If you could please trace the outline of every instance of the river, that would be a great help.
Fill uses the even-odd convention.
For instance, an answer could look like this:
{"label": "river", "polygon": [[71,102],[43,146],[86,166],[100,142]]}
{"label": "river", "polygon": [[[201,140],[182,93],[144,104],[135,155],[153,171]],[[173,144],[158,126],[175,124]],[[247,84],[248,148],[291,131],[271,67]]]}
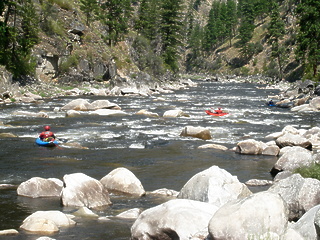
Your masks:
{"label": "river", "polygon": [[[198,86],[170,93],[145,97],[134,96],[114,97],[82,96],[91,102],[98,99],[106,99],[119,105],[128,116],[99,116],[89,115],[66,119],[63,112],[53,111],[63,106],[76,97],[65,97],[48,99],[41,103],[25,103],[0,105],[1,112],[0,121],[5,125],[0,127],[0,133],[9,132],[19,136],[19,138],[0,138],[0,184],[12,184],[17,185],[33,177],[53,177],[62,179],[65,174],[80,172],[99,180],[115,168],[124,167],[133,172],[142,183],[147,192],[162,188],[166,188],[179,191],[193,175],[214,165],[226,170],[243,182],[252,179],[272,179],[269,171],[278,158],[266,156],[239,155],[231,151],[224,151],[212,149],[198,149],[198,146],[209,143],[221,144],[231,149],[241,140],[251,138],[266,142],[265,136],[282,130],[287,125],[307,129],[319,125],[319,113],[294,113],[287,109],[265,106],[269,95],[276,95],[279,90],[265,89],[260,85],[245,83],[229,83],[197,81]],[[1,239],[37,239],[39,235],[29,234],[18,228],[25,218],[34,212],[40,210],[59,210],[70,214],[74,209],[62,207],[58,199],[33,199],[17,196],[15,189],[1,189],[0,194],[0,229],[19,229],[20,235],[1,237]],[[86,218],[78,220],[75,227],[64,229],[50,237],[63,240],[76,239],[89,239],[93,240],[110,239],[129,239],[132,220],[122,220],[110,217],[108,221]],[[132,208],[146,209],[159,204],[166,200],[162,197],[157,197],[148,195],[141,198],[111,195],[113,205],[103,210],[95,211],[100,217],[111,216]],[[50,125],[58,138],[70,143],[75,142],[88,149],[67,148],[62,146],[51,149],[36,146],[34,142],[44,125]],[[188,125],[205,127],[210,129],[213,139],[207,141],[179,136],[183,128]],[[162,116],[165,111],[177,108],[183,110],[190,117],[172,118],[152,118],[134,114],[141,109],[146,109]],[[204,111],[211,107],[221,107],[229,112],[229,116],[217,117],[206,115]],[[13,115],[17,111],[35,112],[44,111],[51,117],[47,118],[39,118]],[[253,192],[264,190],[264,187],[250,187]]]}

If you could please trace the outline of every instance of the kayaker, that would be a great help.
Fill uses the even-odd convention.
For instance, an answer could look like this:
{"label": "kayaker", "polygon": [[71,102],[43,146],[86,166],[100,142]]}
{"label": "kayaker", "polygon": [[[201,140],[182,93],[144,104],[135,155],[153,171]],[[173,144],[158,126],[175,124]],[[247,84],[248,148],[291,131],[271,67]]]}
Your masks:
{"label": "kayaker", "polygon": [[45,132],[44,130],[41,134],[40,132],[39,138],[43,141],[47,142],[54,141],[56,137],[55,137],[54,133],[49,130],[51,129],[50,126],[45,126],[44,128]]}
{"label": "kayaker", "polygon": [[215,111],[214,109],[215,113],[219,114],[223,113],[222,109],[220,107],[216,110]]}

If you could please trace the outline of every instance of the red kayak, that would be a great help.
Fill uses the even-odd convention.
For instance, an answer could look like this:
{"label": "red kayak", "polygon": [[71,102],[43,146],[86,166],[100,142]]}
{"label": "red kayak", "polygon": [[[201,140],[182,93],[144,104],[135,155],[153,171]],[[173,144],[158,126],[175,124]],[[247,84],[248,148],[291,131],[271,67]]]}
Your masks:
{"label": "red kayak", "polygon": [[223,116],[229,114],[227,112],[217,113],[213,112],[209,110],[205,110],[205,111],[208,115],[217,116]]}

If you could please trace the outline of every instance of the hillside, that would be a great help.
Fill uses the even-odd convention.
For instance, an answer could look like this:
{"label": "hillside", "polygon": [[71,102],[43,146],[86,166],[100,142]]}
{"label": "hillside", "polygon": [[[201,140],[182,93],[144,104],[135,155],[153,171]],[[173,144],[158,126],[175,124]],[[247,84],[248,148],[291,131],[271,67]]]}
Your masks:
{"label": "hillside", "polygon": [[[6,66],[8,71],[3,71],[0,83],[4,86],[13,80],[23,84],[40,81],[46,83],[67,85],[85,82],[98,82],[111,87],[120,84],[151,83],[175,80],[178,74],[263,75],[276,79],[294,81],[302,78],[305,70],[302,66],[302,61],[296,61],[297,21],[295,12],[296,4],[290,0],[280,1],[279,10],[280,20],[284,25],[285,31],[277,43],[286,49],[281,54],[281,73],[270,42],[269,27],[272,21],[270,4],[264,0],[253,0],[254,7],[266,4],[266,8],[255,14],[251,21],[252,34],[245,42],[241,33],[242,24],[251,16],[240,17],[245,13],[240,3],[232,14],[223,15],[224,19],[217,20],[229,4],[236,1],[217,2],[210,0],[192,0],[178,1],[164,0],[160,3],[152,0],[120,1],[68,0],[26,0],[24,4],[10,5],[10,1],[1,8],[2,16],[0,22],[15,27],[12,34],[18,39],[1,47],[10,49],[1,51],[0,65]],[[231,15],[235,20],[232,26],[220,33],[215,33],[224,23],[225,27]],[[20,11],[21,15],[14,17],[12,8]],[[118,14],[112,15],[112,9],[117,7]],[[210,30],[210,21],[214,21],[214,29]],[[210,40],[210,35],[221,34]],[[9,40],[2,34],[1,39]],[[18,59],[7,63],[8,59]],[[16,55],[12,58],[11,53]],[[21,52],[17,50],[20,46]],[[22,66],[16,64],[20,62]]]}

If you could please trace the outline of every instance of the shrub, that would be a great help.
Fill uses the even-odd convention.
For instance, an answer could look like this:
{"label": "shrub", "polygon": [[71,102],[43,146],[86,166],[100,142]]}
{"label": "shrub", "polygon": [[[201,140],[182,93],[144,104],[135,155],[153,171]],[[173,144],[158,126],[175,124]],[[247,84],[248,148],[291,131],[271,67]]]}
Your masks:
{"label": "shrub", "polygon": [[314,178],[320,180],[320,164],[317,164],[317,163],[307,167],[302,167],[296,170],[295,173],[298,173],[305,178]]}

